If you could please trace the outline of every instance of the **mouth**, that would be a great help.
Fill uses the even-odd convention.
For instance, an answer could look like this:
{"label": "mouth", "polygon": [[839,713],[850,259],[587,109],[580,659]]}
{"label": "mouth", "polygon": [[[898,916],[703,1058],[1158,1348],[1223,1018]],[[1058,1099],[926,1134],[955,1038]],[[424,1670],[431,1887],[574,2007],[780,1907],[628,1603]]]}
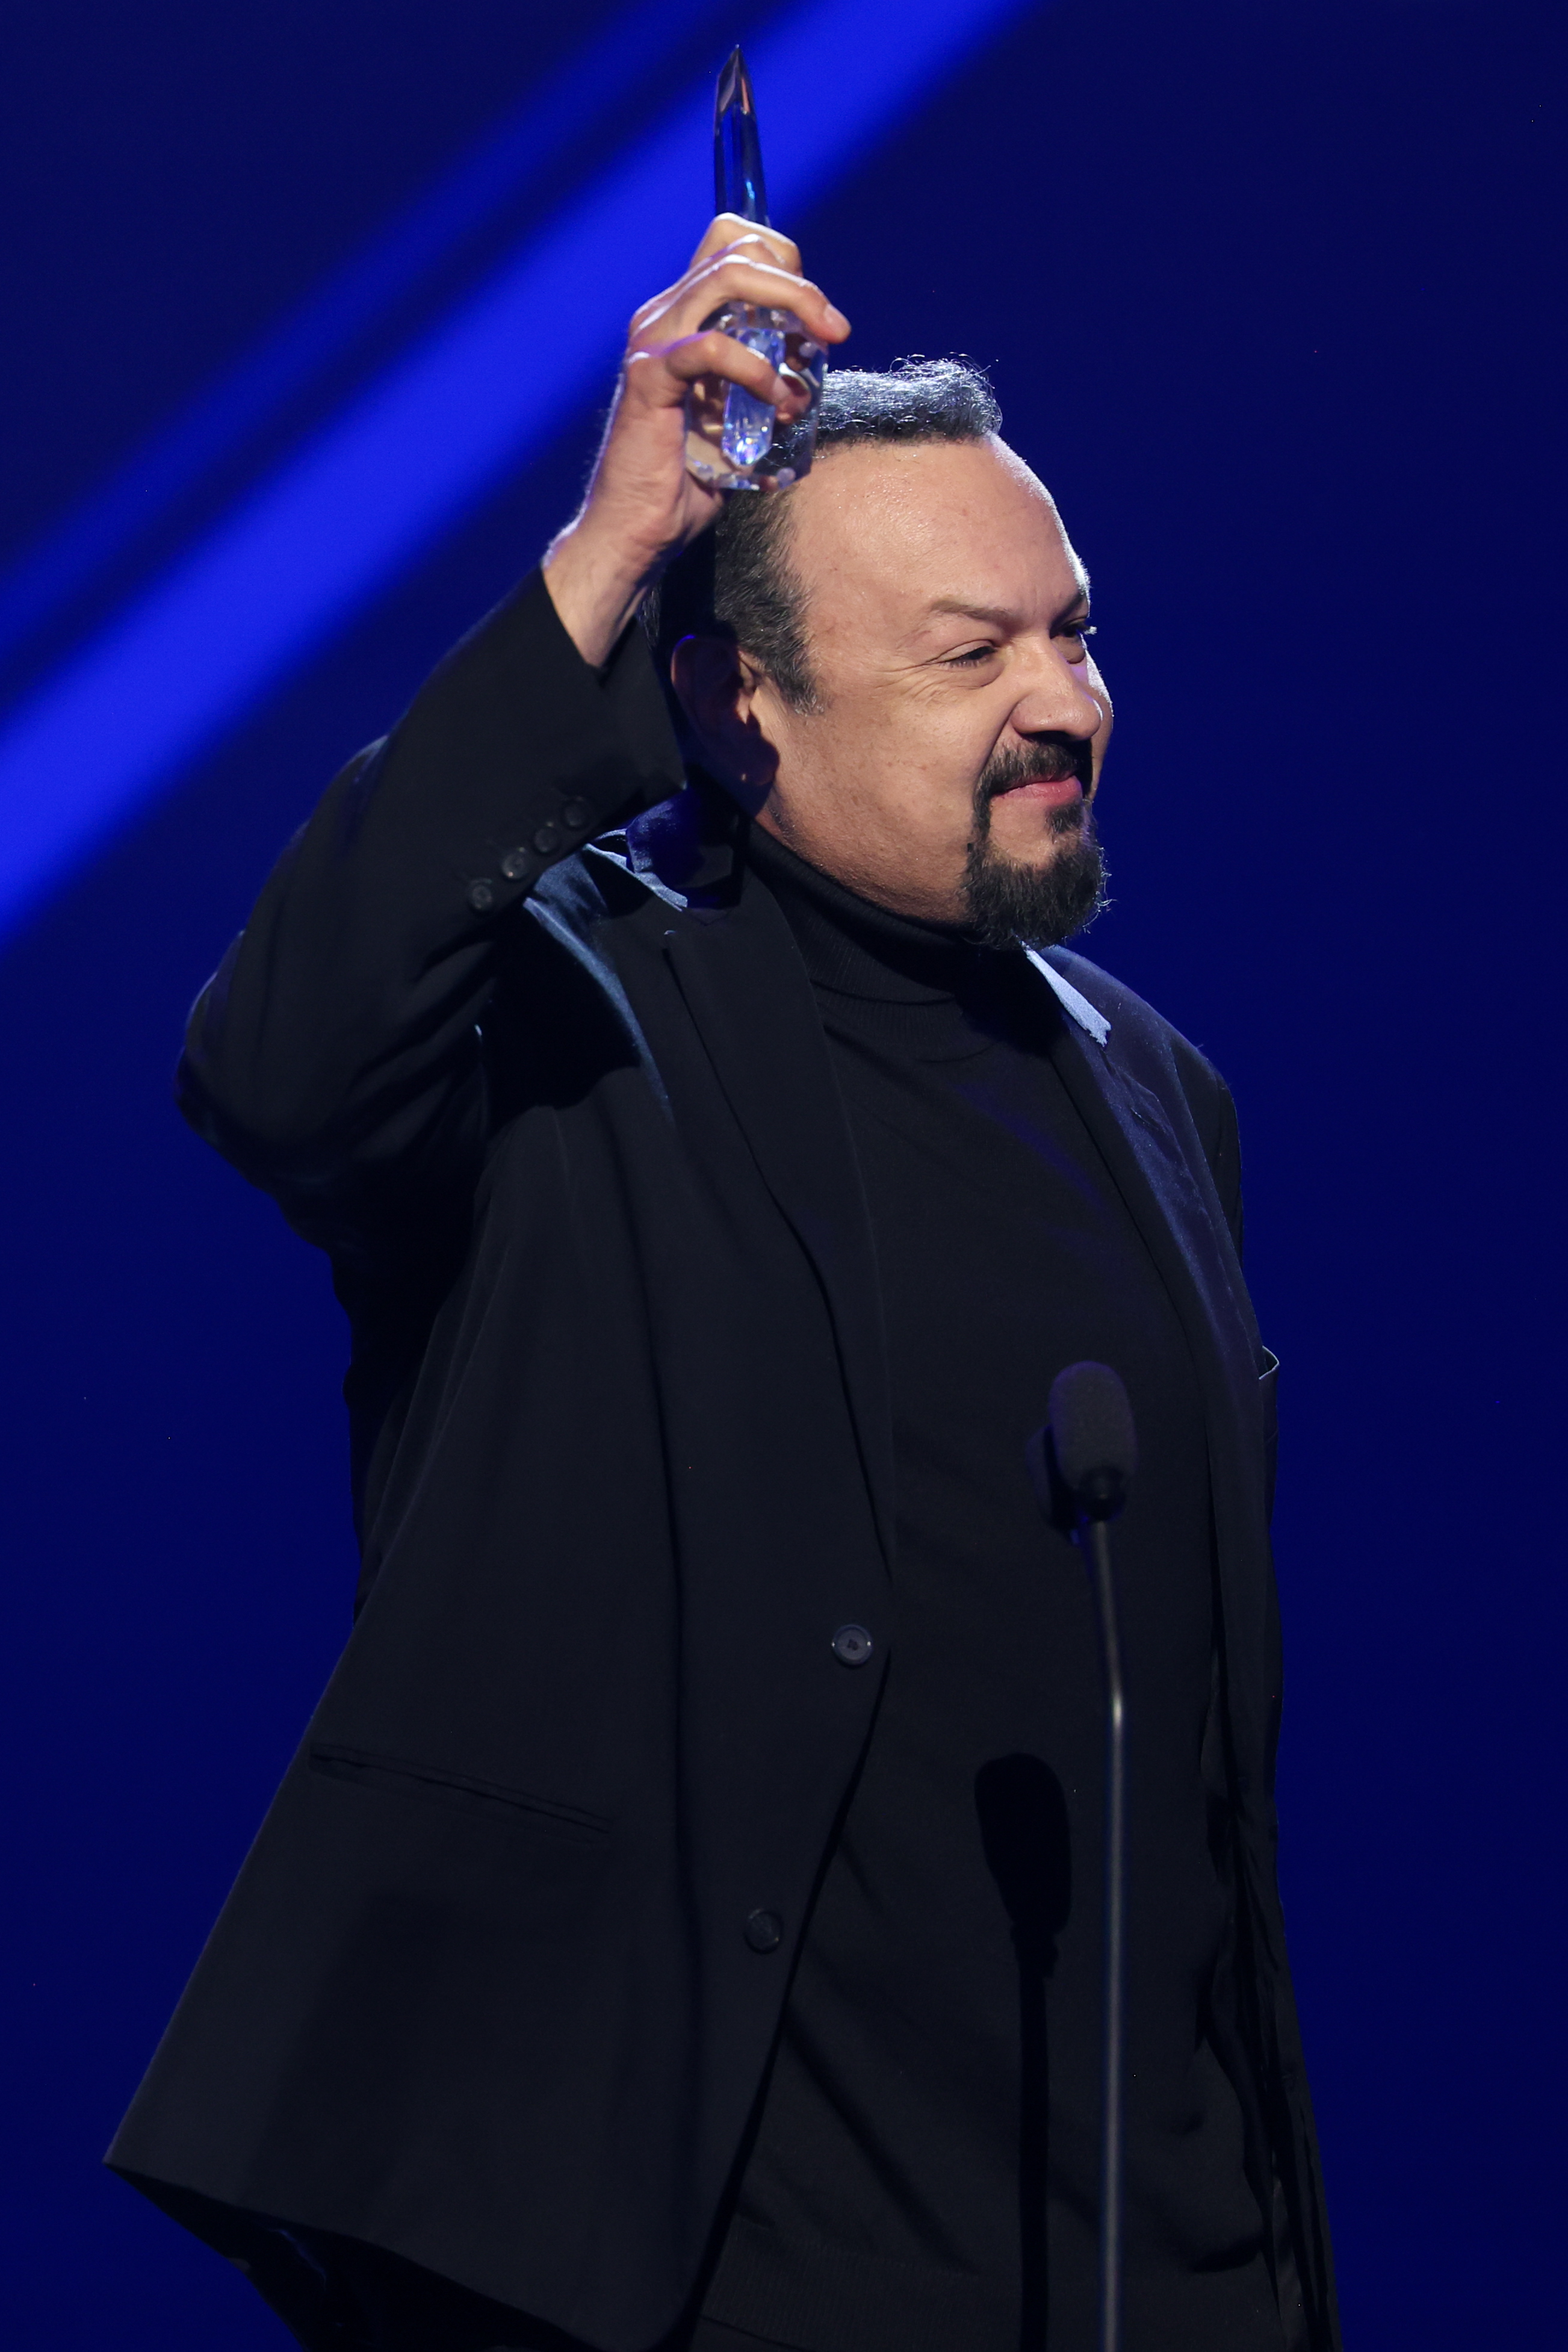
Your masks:
{"label": "mouth", "polygon": [[1063,777],[1030,779],[991,796],[994,805],[1009,804],[1020,805],[1031,803],[1055,810],[1083,800],[1083,788],[1076,775]]}

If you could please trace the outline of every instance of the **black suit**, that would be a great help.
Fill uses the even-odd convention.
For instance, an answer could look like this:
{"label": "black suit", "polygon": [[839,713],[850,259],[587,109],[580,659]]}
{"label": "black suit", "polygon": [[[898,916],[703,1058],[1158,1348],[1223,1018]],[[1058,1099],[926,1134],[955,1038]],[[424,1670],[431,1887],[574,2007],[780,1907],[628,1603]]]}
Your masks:
{"label": "black suit", "polygon": [[[456,650],[387,741],[344,773],[285,858],[193,1020],[182,1081],[188,1116],[330,1255],[355,1338],[350,1378],[366,1570],[356,1629],[110,2158],[253,2272],[308,2342],[329,2341],[293,2241],[250,2216],[371,2242],[613,2352],[640,2352],[674,2325],[692,2294],[775,2034],[794,1946],[897,1638],[886,1372],[866,1213],[815,1006],[784,919],[690,793],[591,851],[567,856],[619,813],[664,803],[682,779],[650,664],[633,632],[600,677],[580,662],[536,580]],[[1301,2278],[1312,2352],[1338,2343],[1322,2201],[1275,1887],[1271,1777],[1280,1669],[1267,1531],[1273,1385],[1240,1277],[1235,1120],[1216,1074],[1165,1022],[1092,967],[1058,951],[1048,974],[1071,1015],[1071,1093],[1176,1299],[1204,1391],[1217,1534],[1238,1907],[1238,2016],[1266,2118],[1268,2182]],[[829,1643],[846,1622],[876,1630],[873,1669],[841,1673]]]}

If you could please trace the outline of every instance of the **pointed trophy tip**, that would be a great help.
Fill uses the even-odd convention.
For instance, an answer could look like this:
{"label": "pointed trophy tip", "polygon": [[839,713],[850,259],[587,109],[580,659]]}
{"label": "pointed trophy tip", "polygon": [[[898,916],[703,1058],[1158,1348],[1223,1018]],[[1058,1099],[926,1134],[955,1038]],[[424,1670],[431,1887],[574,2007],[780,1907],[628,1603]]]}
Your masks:
{"label": "pointed trophy tip", "polygon": [[768,216],[754,97],[743,53],[737,43],[726,62],[716,83],[714,123],[716,212],[731,211],[747,221],[767,225]]}
{"label": "pointed trophy tip", "polygon": [[753,110],[749,77],[741,47],[737,43],[727,58],[718,75],[716,89],[716,121],[729,108],[736,107],[746,112]]}

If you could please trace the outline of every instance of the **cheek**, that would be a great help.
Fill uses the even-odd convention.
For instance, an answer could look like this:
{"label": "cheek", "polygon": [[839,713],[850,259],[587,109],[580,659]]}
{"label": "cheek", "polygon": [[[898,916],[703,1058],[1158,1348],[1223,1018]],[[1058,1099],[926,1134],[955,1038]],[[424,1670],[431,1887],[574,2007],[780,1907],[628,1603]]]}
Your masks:
{"label": "cheek", "polygon": [[823,705],[809,716],[790,714],[783,793],[802,814],[837,828],[849,821],[875,837],[896,839],[905,856],[920,844],[945,866],[964,856],[973,828],[974,787],[1006,729],[1006,717],[978,694],[954,695],[905,681],[850,681],[824,678]]}
{"label": "cheek", "polygon": [[997,728],[974,710],[938,706],[906,717],[903,729],[883,734],[877,754],[885,772],[897,772],[910,802],[917,801],[936,830],[967,842],[973,824],[975,792],[980,777],[998,747]]}
{"label": "cheek", "polygon": [[821,742],[841,777],[877,797],[895,796],[910,808],[969,811],[976,781],[995,747],[995,728],[985,714],[936,698],[903,691],[836,696],[815,719]]}

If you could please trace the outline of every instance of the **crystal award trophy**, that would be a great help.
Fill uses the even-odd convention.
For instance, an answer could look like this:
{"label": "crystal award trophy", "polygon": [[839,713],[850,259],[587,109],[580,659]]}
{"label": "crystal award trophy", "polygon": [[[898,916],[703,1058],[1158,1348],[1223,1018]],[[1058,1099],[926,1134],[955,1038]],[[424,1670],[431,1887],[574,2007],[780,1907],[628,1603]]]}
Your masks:
{"label": "crystal award trophy", "polygon": [[[704,321],[705,331],[716,328],[767,357],[779,372],[800,382],[810,393],[810,407],[778,429],[775,406],[731,383],[695,384],[686,401],[686,463],[694,477],[718,489],[777,490],[787,488],[810,469],[826,352],[791,310],[731,300]],[[719,74],[715,106],[716,210],[736,213],[747,222],[769,226],[754,97],[742,53],[737,46]]]}

